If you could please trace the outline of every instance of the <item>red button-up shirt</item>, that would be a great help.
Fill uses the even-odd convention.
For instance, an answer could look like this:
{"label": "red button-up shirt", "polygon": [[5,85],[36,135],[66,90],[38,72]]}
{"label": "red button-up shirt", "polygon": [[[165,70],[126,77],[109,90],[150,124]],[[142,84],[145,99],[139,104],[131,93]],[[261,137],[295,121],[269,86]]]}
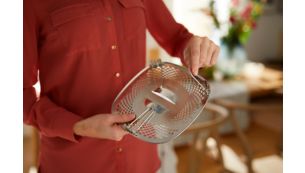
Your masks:
{"label": "red button-up shirt", "polygon": [[[84,137],[77,138],[73,133],[73,124],[80,120],[98,113],[110,113],[112,103],[116,95],[131,78],[145,66],[145,54],[146,30],[147,28],[160,45],[171,55],[181,57],[183,48],[192,35],[181,25],[175,22],[162,0],[24,0],[24,64],[23,68],[24,78],[23,88],[24,96],[24,122],[38,128],[41,135],[40,159],[39,170],[44,173],[153,173],[160,167],[156,145],[141,141],[129,135],[125,136],[122,141],[118,142],[104,139],[96,139]],[[33,86],[39,79],[41,87],[41,93],[38,99]]]}

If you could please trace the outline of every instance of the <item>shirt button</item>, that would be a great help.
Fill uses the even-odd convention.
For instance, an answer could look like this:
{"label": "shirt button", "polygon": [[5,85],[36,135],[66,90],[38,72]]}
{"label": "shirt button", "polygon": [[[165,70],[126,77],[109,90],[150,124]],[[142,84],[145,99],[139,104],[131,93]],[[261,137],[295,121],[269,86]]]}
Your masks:
{"label": "shirt button", "polygon": [[120,73],[116,73],[115,75],[117,78],[120,77]]}
{"label": "shirt button", "polygon": [[118,153],[122,152],[124,150],[120,147],[119,146],[116,150]]}
{"label": "shirt button", "polygon": [[117,49],[117,45],[112,45],[111,48],[113,50]]}
{"label": "shirt button", "polygon": [[106,20],[110,22],[111,20],[112,22],[112,17],[108,16],[104,18],[106,19]]}

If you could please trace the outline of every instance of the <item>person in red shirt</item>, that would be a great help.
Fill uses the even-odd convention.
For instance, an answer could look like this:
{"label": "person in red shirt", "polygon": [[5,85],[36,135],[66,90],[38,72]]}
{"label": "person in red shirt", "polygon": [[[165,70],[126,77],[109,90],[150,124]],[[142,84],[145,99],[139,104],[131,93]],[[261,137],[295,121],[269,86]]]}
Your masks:
{"label": "person in red shirt", "polygon": [[[157,171],[160,166],[156,145],[141,141],[129,135],[117,124],[127,122],[133,119],[135,115],[127,115],[119,116],[110,114],[112,101],[126,83],[145,66],[146,28],[162,47],[172,56],[180,57],[182,61],[196,75],[200,67],[214,65],[219,53],[219,47],[206,37],[195,36],[188,32],[186,28],[176,22],[164,4],[162,0],[28,0],[24,0],[24,52],[23,75],[23,91],[24,123],[36,127],[40,133],[40,140],[39,173],[152,173]],[[39,81],[42,89],[39,98],[33,86]]]}

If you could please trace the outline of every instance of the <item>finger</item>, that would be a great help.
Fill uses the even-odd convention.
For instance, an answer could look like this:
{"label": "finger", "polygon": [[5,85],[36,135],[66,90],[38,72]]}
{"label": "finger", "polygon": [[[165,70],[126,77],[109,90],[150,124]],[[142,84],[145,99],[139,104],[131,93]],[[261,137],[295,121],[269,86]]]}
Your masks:
{"label": "finger", "polygon": [[190,61],[189,63],[190,57],[190,52],[188,48],[184,53],[184,62],[187,67],[190,68]]}
{"label": "finger", "polygon": [[113,115],[110,120],[112,123],[125,123],[130,121],[134,119],[135,117],[135,115],[131,114],[127,114],[123,115]]}
{"label": "finger", "polygon": [[116,124],[114,124],[112,129],[112,133],[110,138],[116,141],[118,141],[122,140],[125,135],[129,133],[123,129],[120,125]]}
{"label": "finger", "polygon": [[219,56],[220,50],[218,46],[216,46],[216,48],[214,52],[213,53],[212,58],[210,62],[210,64],[211,66],[216,64],[217,60]]}
{"label": "finger", "polygon": [[194,44],[191,49],[191,70],[194,75],[197,75],[198,73],[199,64],[200,52],[200,42],[198,42]]}
{"label": "finger", "polygon": [[206,39],[203,39],[203,40],[200,47],[200,52],[201,54],[199,62],[199,66],[202,67],[203,67],[206,61],[209,47],[210,46],[209,43],[208,39],[204,38]]}
{"label": "finger", "polygon": [[206,60],[204,64],[204,66],[210,66],[212,58],[214,52],[216,47],[215,47],[214,43],[210,43],[210,45],[207,51],[208,52],[207,55]]}

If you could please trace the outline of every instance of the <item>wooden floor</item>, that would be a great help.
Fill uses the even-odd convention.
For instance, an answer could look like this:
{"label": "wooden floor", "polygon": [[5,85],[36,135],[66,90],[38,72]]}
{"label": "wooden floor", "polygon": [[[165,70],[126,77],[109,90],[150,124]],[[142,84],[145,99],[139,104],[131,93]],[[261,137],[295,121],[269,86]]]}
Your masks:
{"label": "wooden floor", "polygon": [[[32,139],[31,140],[30,136],[24,136],[23,139],[23,173],[29,173],[29,170],[32,165],[34,165],[34,160],[33,156],[34,150],[33,146],[34,146]],[[27,126],[28,128],[26,129],[30,130],[32,129],[28,126]]]}
{"label": "wooden floor", "polygon": [[[272,155],[276,155],[281,156],[282,146],[282,136],[281,132],[276,131],[267,127],[256,124],[252,124],[250,128],[246,132],[247,137],[251,145],[252,149],[254,153],[254,159]],[[206,153],[199,169],[198,173],[217,173],[222,170],[219,163]],[[178,157],[178,173],[187,173],[188,156],[189,148],[188,146],[184,146],[175,149]],[[228,146],[238,155],[242,157],[243,153],[240,147],[239,141],[236,139],[235,135],[226,135],[221,137],[221,143]]]}
{"label": "wooden floor", "polygon": [[[266,111],[264,112],[256,113],[251,115],[251,123],[249,127],[245,132],[248,140],[251,145],[254,155],[254,159],[262,158],[268,156],[276,155],[282,157],[283,144],[282,139],[283,119],[282,112],[274,112]],[[219,163],[217,161],[207,154],[205,154],[201,163],[200,164],[200,168],[197,173],[218,173],[222,170]],[[178,157],[178,164],[177,168],[179,173],[187,173],[189,146],[184,146],[175,149]],[[242,158],[243,154],[241,147],[239,142],[234,134],[230,134],[228,135],[222,135],[220,141],[221,139],[221,144],[225,145],[231,148],[236,154]],[[264,103],[269,103],[271,102],[282,106],[282,98],[267,98],[254,100],[253,102]]]}

